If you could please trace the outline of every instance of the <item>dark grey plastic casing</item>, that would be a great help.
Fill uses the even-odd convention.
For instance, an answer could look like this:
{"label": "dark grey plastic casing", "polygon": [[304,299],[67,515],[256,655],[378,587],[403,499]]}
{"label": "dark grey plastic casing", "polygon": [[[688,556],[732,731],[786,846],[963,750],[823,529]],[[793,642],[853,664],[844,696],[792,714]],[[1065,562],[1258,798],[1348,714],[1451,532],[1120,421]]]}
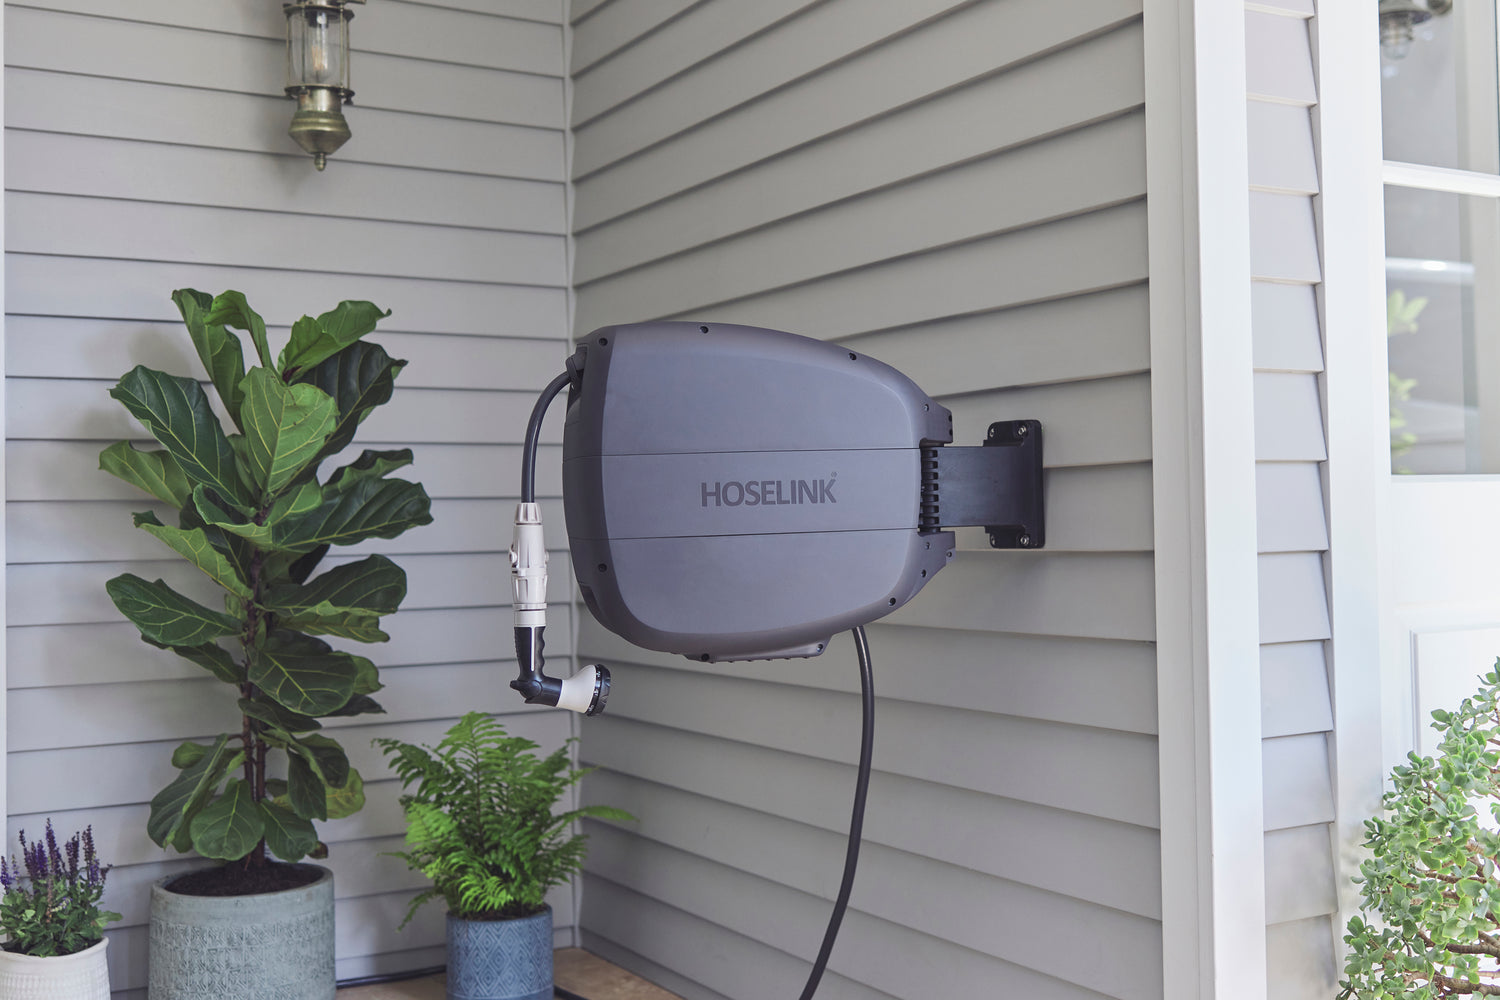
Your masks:
{"label": "dark grey plastic casing", "polygon": [[569,393],[564,444],[564,500],[573,565],[586,605],[602,625],[639,646],[711,661],[818,655],[838,631],[875,620],[909,601],[952,557],[953,533],[919,528],[923,445],[952,441],[952,415],[894,368],[836,345],[777,331],[734,325],[658,322],[601,328],[580,341],[582,375]]}

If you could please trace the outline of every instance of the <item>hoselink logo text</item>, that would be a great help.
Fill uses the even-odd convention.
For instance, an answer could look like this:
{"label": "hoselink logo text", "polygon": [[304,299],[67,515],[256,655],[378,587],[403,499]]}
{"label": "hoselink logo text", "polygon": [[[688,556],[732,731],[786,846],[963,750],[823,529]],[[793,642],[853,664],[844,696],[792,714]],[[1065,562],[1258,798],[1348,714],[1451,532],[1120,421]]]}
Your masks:
{"label": "hoselink logo text", "polygon": [[701,506],[730,507],[838,503],[833,490],[837,484],[835,478],[814,480],[763,480],[716,482],[712,484],[705,482],[700,483]]}

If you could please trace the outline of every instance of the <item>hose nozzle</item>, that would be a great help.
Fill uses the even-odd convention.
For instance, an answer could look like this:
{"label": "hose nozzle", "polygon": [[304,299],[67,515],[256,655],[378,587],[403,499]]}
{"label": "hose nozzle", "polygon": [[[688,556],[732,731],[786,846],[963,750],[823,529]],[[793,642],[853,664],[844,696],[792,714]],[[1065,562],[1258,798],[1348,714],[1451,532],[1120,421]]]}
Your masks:
{"label": "hose nozzle", "polygon": [[518,626],[514,629],[519,671],[518,678],[509,685],[522,694],[527,703],[560,707],[592,717],[603,712],[610,688],[610,672],[602,665],[594,664],[583,667],[570,678],[562,679],[546,676],[544,669],[544,655],[543,626]]}

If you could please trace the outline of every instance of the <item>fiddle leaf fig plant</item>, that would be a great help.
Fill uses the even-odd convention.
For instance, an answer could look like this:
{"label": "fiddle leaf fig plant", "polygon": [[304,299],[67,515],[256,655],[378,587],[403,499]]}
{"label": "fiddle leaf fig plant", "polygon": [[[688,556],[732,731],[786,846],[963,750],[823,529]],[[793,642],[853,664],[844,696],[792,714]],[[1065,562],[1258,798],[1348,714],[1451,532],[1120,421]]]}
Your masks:
{"label": "fiddle leaf fig plant", "polygon": [[1498,659],[1477,693],[1453,711],[1434,710],[1432,727],[1442,735],[1436,757],[1412,754],[1391,772],[1391,790],[1385,793],[1383,814],[1366,822],[1368,856],[1354,881],[1361,884],[1363,916],[1352,917],[1344,940],[1349,948],[1340,998],[1409,998],[1413,1000],[1500,995],[1500,808],[1500,663]]}
{"label": "fiddle leaf fig plant", "polygon": [[[363,805],[363,782],[337,741],[321,733],[321,719],[383,711],[372,695],[382,687],[372,661],[334,648],[324,637],[369,643],[387,640],[379,619],[396,611],[406,592],[406,574],[385,556],[370,555],[314,573],[332,546],[393,537],[431,520],[429,499],[421,485],[389,476],[413,460],[410,450],[368,451],[319,480],[320,465],[349,446],[359,422],[391,397],[401,362],[362,338],[387,314],[369,302],[343,302],[330,312],[296,321],[284,349],[273,358],[264,322],[238,291],[212,296],[186,288],[172,294],[230,427],[225,427],[200,382],[138,365],[109,392],[154,436],[160,448],[144,451],[123,440],[104,449],[99,466],[171,508],[166,520],[154,510],[135,513],[134,524],[177,554],[223,592],[223,611],[206,606],[162,582],[124,573],[105,584],[112,601],[148,644],[173,652],[237,689],[238,725],[208,742],[183,742],[171,756],[178,775],[152,800],[147,834],[162,847],[264,867],[270,853],[288,862],[324,854],[313,823],[352,814]],[[237,331],[246,332],[258,364],[246,369],[244,345]]]}

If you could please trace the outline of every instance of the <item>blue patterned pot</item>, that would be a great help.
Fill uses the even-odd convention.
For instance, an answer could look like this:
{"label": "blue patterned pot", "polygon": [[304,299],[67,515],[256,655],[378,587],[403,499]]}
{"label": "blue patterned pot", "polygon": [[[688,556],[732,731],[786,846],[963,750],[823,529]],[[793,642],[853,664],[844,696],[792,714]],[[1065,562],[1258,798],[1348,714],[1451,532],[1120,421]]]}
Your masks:
{"label": "blue patterned pot", "polygon": [[469,920],[446,915],[447,964],[447,1000],[553,1000],[553,915],[549,906],[544,911],[531,917],[496,921]]}

